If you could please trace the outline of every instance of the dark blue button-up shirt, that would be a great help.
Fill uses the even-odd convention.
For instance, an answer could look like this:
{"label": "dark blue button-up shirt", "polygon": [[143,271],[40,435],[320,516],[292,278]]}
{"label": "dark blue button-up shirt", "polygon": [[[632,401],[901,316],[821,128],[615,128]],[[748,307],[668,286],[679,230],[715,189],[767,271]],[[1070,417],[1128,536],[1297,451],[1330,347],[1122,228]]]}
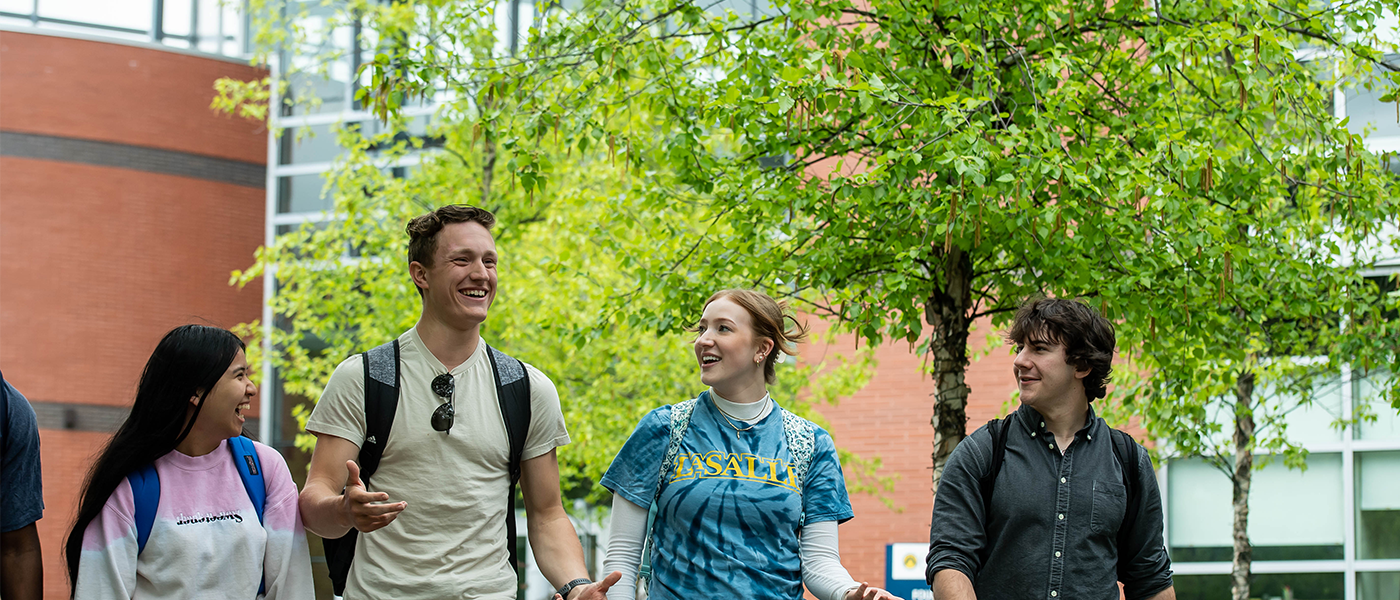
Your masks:
{"label": "dark blue button-up shirt", "polygon": [[1063,453],[1038,412],[1024,404],[1002,424],[1008,428],[1003,464],[994,485],[989,516],[986,512],[979,480],[991,470],[993,439],[985,426],[961,442],[951,455],[940,480],[933,511],[927,576],[930,583],[938,570],[955,569],[969,577],[979,598],[1040,600],[1081,599],[1118,600],[1120,572],[1127,600],[1146,599],[1172,585],[1169,557],[1164,546],[1161,496],[1147,451],[1138,448],[1141,490],[1136,525],[1124,537],[1126,547],[1118,548],[1118,534],[1127,509],[1127,470],[1120,465],[1113,451],[1110,428],[1089,409],[1087,422]]}

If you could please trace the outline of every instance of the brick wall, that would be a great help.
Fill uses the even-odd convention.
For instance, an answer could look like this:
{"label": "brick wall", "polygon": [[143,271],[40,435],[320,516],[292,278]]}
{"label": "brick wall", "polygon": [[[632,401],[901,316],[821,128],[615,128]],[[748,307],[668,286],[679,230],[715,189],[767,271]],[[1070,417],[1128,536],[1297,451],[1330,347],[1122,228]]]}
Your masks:
{"label": "brick wall", "polygon": [[[228,327],[260,317],[262,291],[258,282],[240,290],[229,286],[230,271],[248,267],[264,233],[265,192],[261,186],[237,185],[199,177],[154,173],[137,164],[124,168],[80,163],[75,157],[25,158],[0,155],[0,366],[9,380],[32,401],[117,406],[129,405],[144,362],[162,335],[174,326],[194,322]],[[0,81],[0,131],[74,138],[185,153],[192,160],[229,160],[265,165],[267,137],[260,124],[216,115],[209,109],[214,79],[226,75],[247,79],[262,76],[259,70],[227,61],[143,47],[3,31],[0,37],[4,76]],[[39,527],[44,553],[46,599],[69,597],[61,548],[74,515],[81,481],[108,433],[40,429],[46,510]]]}
{"label": "brick wall", "polygon": [[[867,458],[879,457],[882,461],[881,475],[898,474],[893,491],[884,494],[896,507],[892,510],[871,494],[851,494],[855,518],[839,528],[842,561],[856,580],[885,586],[885,548],[888,543],[908,542],[927,543],[933,499],[931,491],[931,457],[933,450],[933,431],[930,422],[933,410],[935,386],[930,376],[920,374],[922,357],[910,351],[907,343],[893,343],[876,349],[878,368],[868,386],[838,405],[818,408],[828,420],[834,440],[841,447]],[[967,409],[969,433],[1002,413],[1002,407],[1015,389],[1009,350],[1004,346],[971,364],[965,378],[972,390]],[[830,352],[848,352],[855,346],[851,336],[840,336],[830,345],[812,344],[802,350],[804,360],[819,360]],[[970,355],[977,356],[986,348],[986,334],[992,331],[988,322],[979,322],[969,341]]]}
{"label": "brick wall", "polygon": [[209,108],[214,95],[213,82],[222,77],[252,80],[266,76],[263,70],[221,58],[207,58],[156,48],[5,31],[0,33],[0,60],[4,66],[4,76],[0,81],[0,130],[60,136],[168,149],[262,164],[266,159],[266,132],[262,123],[216,115]]}

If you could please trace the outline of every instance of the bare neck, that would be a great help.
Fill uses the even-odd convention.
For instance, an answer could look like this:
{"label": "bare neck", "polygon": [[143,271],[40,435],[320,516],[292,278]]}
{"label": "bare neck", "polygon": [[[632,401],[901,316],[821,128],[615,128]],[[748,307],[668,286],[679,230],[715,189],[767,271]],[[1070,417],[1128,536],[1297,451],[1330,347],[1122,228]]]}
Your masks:
{"label": "bare neck", "polygon": [[1079,393],[1040,405],[1033,406],[1045,420],[1045,426],[1054,435],[1062,450],[1069,446],[1077,432],[1083,428],[1087,421],[1089,403],[1086,395],[1081,390]]}
{"label": "bare neck", "polygon": [[414,327],[426,348],[446,367],[450,370],[462,364],[474,354],[480,341],[480,323],[465,330],[450,327],[439,320],[432,318],[425,312]]}
{"label": "bare neck", "polygon": [[187,456],[195,457],[209,454],[218,448],[223,439],[215,436],[211,436],[203,433],[197,429],[192,429],[188,435],[176,446],[175,450]]}

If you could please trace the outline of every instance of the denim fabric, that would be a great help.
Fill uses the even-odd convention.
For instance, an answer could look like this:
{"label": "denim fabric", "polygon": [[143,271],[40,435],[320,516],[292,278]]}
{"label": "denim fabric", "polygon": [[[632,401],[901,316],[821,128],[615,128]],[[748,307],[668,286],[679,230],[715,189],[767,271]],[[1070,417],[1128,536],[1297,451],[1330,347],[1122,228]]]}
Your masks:
{"label": "denim fabric", "polygon": [[7,382],[0,379],[6,399],[3,405],[8,407],[6,418],[2,420],[5,425],[0,434],[0,471],[0,532],[8,532],[20,529],[40,519],[44,508],[40,462],[40,443],[35,412],[24,397]]}

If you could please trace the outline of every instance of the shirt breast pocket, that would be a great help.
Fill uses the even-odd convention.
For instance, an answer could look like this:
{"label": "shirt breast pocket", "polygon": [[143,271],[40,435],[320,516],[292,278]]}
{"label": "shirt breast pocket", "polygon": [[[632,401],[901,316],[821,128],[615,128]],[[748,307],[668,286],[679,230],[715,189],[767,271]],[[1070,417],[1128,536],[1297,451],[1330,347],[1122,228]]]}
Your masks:
{"label": "shirt breast pocket", "polygon": [[1119,483],[1095,480],[1093,484],[1092,510],[1090,526],[1092,532],[1099,535],[1110,536],[1116,536],[1120,527],[1126,511],[1126,488]]}

